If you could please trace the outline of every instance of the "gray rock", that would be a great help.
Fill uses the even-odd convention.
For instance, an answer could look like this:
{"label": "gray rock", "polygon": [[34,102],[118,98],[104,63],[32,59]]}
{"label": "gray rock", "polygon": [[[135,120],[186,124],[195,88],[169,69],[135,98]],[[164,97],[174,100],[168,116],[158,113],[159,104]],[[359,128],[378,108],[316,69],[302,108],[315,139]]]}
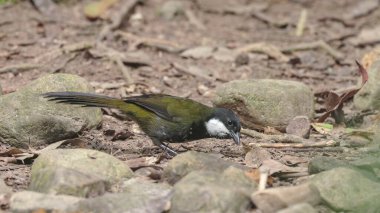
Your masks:
{"label": "gray rock", "polygon": [[175,16],[179,14],[184,13],[184,1],[173,0],[171,1],[167,1],[164,3],[163,4],[160,9],[159,12],[160,15],[167,20],[172,20]]}
{"label": "gray rock", "polygon": [[285,209],[279,211],[276,213],[316,213],[318,212],[314,207],[307,203],[301,203],[289,207]]}
{"label": "gray rock", "polygon": [[126,212],[147,213],[160,213],[168,210],[170,206],[170,200],[172,196],[172,187],[166,184],[162,184],[149,182],[136,179],[132,179],[125,182],[122,187],[124,192],[122,193],[108,194],[98,197],[94,198],[90,198],[79,202],[75,209],[80,212],[88,212],[101,213],[105,212],[122,213]]}
{"label": "gray rock", "polygon": [[378,152],[377,155],[367,155],[357,160],[351,162],[351,164],[364,171],[366,171],[374,175],[380,180],[380,155]]}
{"label": "gray rock", "polygon": [[35,192],[27,191],[18,192],[13,194],[10,201],[10,206],[11,212],[16,213],[27,213],[36,212],[41,209],[45,210],[47,212],[53,211],[53,210],[61,212],[71,212],[72,206],[81,200],[81,198],[63,195],[49,195]]}
{"label": "gray rock", "polygon": [[119,181],[124,178],[129,178],[133,176],[132,170],[123,162],[112,156],[102,152],[94,150],[84,149],[57,149],[42,153],[35,161],[32,167],[31,176],[36,176],[44,169],[48,167],[62,167],[75,170],[88,175],[97,177],[111,184]]}
{"label": "gray rock", "polygon": [[[368,70],[368,81],[363,87],[354,97],[354,105],[359,109],[363,110],[370,109],[379,110],[380,108],[380,86],[378,82],[380,81],[380,60],[379,60],[372,63]],[[360,82],[361,84],[361,80],[360,78]]]}
{"label": "gray rock", "polygon": [[311,178],[311,182],[317,187],[324,202],[335,211],[356,212],[368,212],[362,210],[369,209],[380,209],[380,203],[378,202],[380,195],[380,183],[374,181],[359,172],[359,171],[341,167],[320,173]]}
{"label": "gray rock", "polygon": [[218,47],[214,53],[212,55],[215,60],[225,62],[233,62],[235,60],[236,54],[234,51],[225,47]]}
{"label": "gray rock", "polygon": [[2,178],[0,180],[0,195],[7,194],[12,192],[12,189],[8,186],[7,186]]}
{"label": "gray rock", "polygon": [[234,166],[239,167],[239,165],[224,160],[214,155],[205,153],[192,151],[189,151],[178,155],[172,159],[164,169],[163,178],[172,184],[176,182],[188,174],[193,171],[200,170],[216,171],[220,172],[224,171],[227,167]]}
{"label": "gray rock", "polygon": [[54,142],[65,139],[75,137],[77,133],[87,128],[91,128],[98,125],[101,121],[101,113],[100,109],[76,107],[63,104],[57,104],[53,102],[49,102],[39,94],[47,92],[60,91],[68,91],[89,92],[93,91],[87,82],[82,78],[78,76],[67,74],[51,74],[40,78],[16,92],[6,95],[0,96],[0,129],[0,141],[7,143],[13,146],[24,147],[28,145],[37,145]]}
{"label": "gray rock", "polygon": [[251,197],[252,201],[257,208],[258,209],[263,212],[277,212],[282,209],[301,203],[307,203],[311,205],[316,205],[321,203],[321,198],[318,189],[311,184],[307,183],[306,184],[302,184],[295,186],[279,187],[271,188],[263,190],[253,193]]}
{"label": "gray rock", "polygon": [[94,175],[86,174],[76,170],[62,167],[52,166],[48,166],[38,170],[34,172],[31,178],[31,182],[29,186],[29,190],[34,191],[56,195],[68,195],[80,197],[92,197],[104,194],[106,190],[106,186],[107,182]]}
{"label": "gray rock", "polygon": [[249,64],[249,59],[250,61],[249,55],[246,53],[242,53],[238,54],[235,58],[235,62],[236,66],[241,66]]}
{"label": "gray rock", "polygon": [[245,212],[250,205],[250,195],[256,188],[255,182],[248,178],[242,170],[232,167],[230,167],[223,172],[207,171],[194,171],[190,173],[178,182],[174,187],[174,194],[172,200],[172,206],[169,212]]}
{"label": "gray rock", "polygon": [[311,125],[309,118],[305,116],[297,116],[291,120],[286,128],[286,133],[299,136],[299,137],[308,138],[309,138],[310,133],[310,129]]}
{"label": "gray rock", "polygon": [[310,161],[308,166],[308,170],[310,174],[314,174],[329,170],[339,167],[352,167],[350,164],[350,163],[337,159],[330,157],[320,156],[314,158]]}
{"label": "gray rock", "polygon": [[229,82],[217,88],[215,97],[213,103],[217,106],[230,108],[236,111],[239,115],[242,123],[249,128],[260,129],[269,126],[274,127],[280,130],[284,131],[290,120],[297,116],[306,116],[309,118],[313,118],[314,108],[314,98],[311,89],[302,83],[293,81],[266,79],[262,79],[258,80],[237,80]]}

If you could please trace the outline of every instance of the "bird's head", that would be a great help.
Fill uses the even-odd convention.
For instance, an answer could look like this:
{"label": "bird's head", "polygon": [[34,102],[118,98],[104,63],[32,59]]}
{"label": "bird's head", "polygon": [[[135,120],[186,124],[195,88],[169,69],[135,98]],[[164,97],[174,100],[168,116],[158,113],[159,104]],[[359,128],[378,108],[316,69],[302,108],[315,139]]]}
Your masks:
{"label": "bird's head", "polygon": [[211,137],[222,138],[232,138],[236,144],[240,145],[240,133],[241,127],[239,118],[237,116],[232,110],[223,108],[216,108],[214,113],[209,118],[206,122],[205,125],[208,133]]}

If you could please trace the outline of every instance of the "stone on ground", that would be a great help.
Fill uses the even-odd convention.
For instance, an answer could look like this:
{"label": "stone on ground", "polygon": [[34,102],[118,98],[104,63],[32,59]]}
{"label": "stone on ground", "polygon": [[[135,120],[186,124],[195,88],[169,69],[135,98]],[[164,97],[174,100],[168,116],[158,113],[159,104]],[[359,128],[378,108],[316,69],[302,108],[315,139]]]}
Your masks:
{"label": "stone on ground", "polygon": [[81,198],[71,196],[61,195],[51,195],[45,194],[29,191],[18,192],[13,194],[10,201],[10,208],[11,212],[18,213],[42,212],[73,212],[72,208],[77,202],[81,200]]}
{"label": "stone on ground", "polygon": [[349,163],[332,157],[320,156],[319,156],[310,160],[308,167],[309,174],[314,174],[329,170],[339,167],[352,167]]}
{"label": "stone on ground", "polygon": [[105,212],[120,213],[128,212],[155,213],[160,213],[166,211],[170,208],[170,200],[172,196],[172,187],[167,184],[158,183],[154,183],[133,178],[123,183],[122,188],[123,193],[106,194],[102,196],[87,199],[82,201],[75,207],[78,212],[86,212],[101,213]]}
{"label": "stone on ground", "polygon": [[250,205],[250,194],[253,193],[256,188],[256,183],[245,175],[245,172],[239,169],[232,167],[230,167],[222,172],[210,171],[194,171],[190,173],[174,185],[174,194],[172,200],[172,206],[169,212],[245,212]]}
{"label": "stone on ground", "polygon": [[285,209],[283,209],[277,212],[278,213],[317,213],[318,211],[311,205],[307,203],[301,203],[289,207]]}
{"label": "stone on ground", "polygon": [[87,149],[57,149],[42,153],[35,161],[32,167],[31,175],[37,177],[40,172],[48,167],[61,167],[78,171],[84,174],[96,177],[103,180],[108,184],[112,184],[120,181],[125,178],[129,178],[133,176],[133,172],[125,163],[114,157],[108,154],[99,151]]}
{"label": "stone on ground", "polygon": [[283,80],[263,79],[258,80],[237,80],[226,83],[216,89],[216,96],[212,102],[217,106],[230,108],[239,114],[242,123],[249,128],[260,129],[269,126],[284,131],[290,120],[297,116],[305,116],[310,119],[313,119],[314,107],[314,97],[311,89],[304,84],[299,82]]}
{"label": "stone on ground", "polygon": [[331,208],[336,211],[353,212],[368,212],[369,209],[380,209],[380,202],[378,202],[380,195],[380,183],[375,181],[363,174],[359,171],[348,168],[340,167],[328,171],[322,172],[314,176],[311,181],[318,189],[323,201]]}
{"label": "stone on ground", "polygon": [[234,166],[239,167],[239,165],[233,163],[222,159],[216,155],[193,151],[189,151],[182,154],[180,154],[173,158],[164,169],[163,178],[172,184],[176,182],[189,173],[193,171],[200,170],[216,171],[220,172],[223,171],[230,166]]}
{"label": "stone on ground", "polygon": [[29,190],[44,193],[58,195],[68,195],[80,197],[92,197],[104,194],[106,190],[107,182],[93,174],[85,174],[80,171],[68,168],[56,166],[47,166],[34,172],[31,178],[31,182],[29,186]]}
{"label": "stone on ground", "polygon": [[29,145],[38,145],[55,142],[61,140],[74,137],[81,131],[98,125],[101,121],[101,113],[100,109],[90,108],[84,108],[76,106],[72,106],[65,104],[58,104],[53,102],[49,102],[41,96],[42,93],[60,91],[94,92],[89,84],[82,78],[76,75],[64,74],[50,74],[42,77],[34,81],[16,92],[0,96],[0,130],[0,140],[13,146],[26,147]]}

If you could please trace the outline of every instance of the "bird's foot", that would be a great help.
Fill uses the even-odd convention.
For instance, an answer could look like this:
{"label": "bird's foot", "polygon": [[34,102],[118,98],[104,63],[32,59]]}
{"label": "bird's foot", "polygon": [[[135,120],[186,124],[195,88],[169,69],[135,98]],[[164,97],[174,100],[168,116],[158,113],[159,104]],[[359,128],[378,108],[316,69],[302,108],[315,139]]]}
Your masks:
{"label": "bird's foot", "polygon": [[166,144],[163,143],[163,142],[156,140],[152,140],[154,144],[158,146],[159,147],[164,150],[167,155],[167,156],[171,158],[176,156],[178,153],[171,148]]}
{"label": "bird's foot", "polygon": [[163,149],[168,156],[168,157],[172,157],[171,158],[176,156],[178,153],[171,148],[167,145],[163,143],[162,143],[160,147]]}

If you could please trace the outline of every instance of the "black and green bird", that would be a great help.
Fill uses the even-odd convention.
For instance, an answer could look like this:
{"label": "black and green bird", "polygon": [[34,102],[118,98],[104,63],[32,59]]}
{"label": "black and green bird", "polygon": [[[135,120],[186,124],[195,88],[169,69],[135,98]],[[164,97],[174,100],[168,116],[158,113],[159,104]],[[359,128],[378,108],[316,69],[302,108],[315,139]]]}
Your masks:
{"label": "black and green bird", "polygon": [[154,144],[169,152],[172,156],[177,153],[163,142],[174,143],[183,142],[212,137],[219,138],[232,138],[236,144],[240,144],[240,131],[241,127],[239,119],[232,110],[224,108],[215,108],[207,106],[193,100],[184,98],[161,94],[155,94],[129,97],[122,99],[114,98],[106,96],[88,93],[70,92],[52,92],[43,94],[48,100],[57,102],[84,106],[85,107],[105,107],[118,109],[125,113],[140,126],[143,131],[151,138]]}

